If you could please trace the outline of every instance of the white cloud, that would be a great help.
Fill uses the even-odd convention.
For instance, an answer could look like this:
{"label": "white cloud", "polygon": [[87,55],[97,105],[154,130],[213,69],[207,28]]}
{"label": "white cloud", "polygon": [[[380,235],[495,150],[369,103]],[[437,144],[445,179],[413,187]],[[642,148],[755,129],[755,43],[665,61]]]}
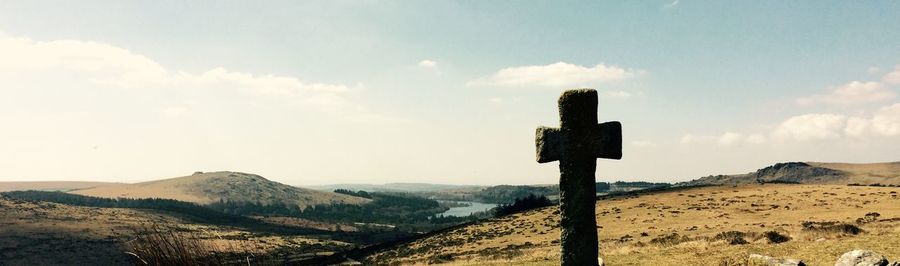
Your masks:
{"label": "white cloud", "polygon": [[900,135],[900,103],[895,103],[895,104],[881,108],[873,117],[869,123],[870,129],[872,133],[877,135],[891,137]]}
{"label": "white cloud", "polygon": [[679,3],[679,0],[674,0],[674,1],[670,3],[663,6],[664,9],[668,9],[676,7]]}
{"label": "white cloud", "polygon": [[640,148],[645,148],[656,147],[656,143],[650,141],[642,140],[635,140],[637,141],[632,141],[631,144],[632,146]]}
{"label": "white cloud", "polygon": [[561,62],[557,62],[549,65],[525,66],[505,68],[498,71],[486,79],[481,79],[469,82],[470,85],[484,85],[518,87],[527,87],[532,86],[560,88],[561,87],[586,86],[602,82],[621,80],[633,77],[639,74],[639,71],[600,64],[593,67],[587,67]]}
{"label": "white cloud", "polygon": [[700,144],[705,143],[714,138],[710,136],[700,136],[692,134],[686,134],[681,138],[680,142],[683,144]]}
{"label": "white cloud", "polygon": [[809,114],[791,117],[783,122],[772,132],[772,136],[780,140],[797,140],[801,141],[816,140],[828,140],[848,137],[862,139],[877,137],[891,137],[900,136],[900,102],[895,104],[883,107],[869,117],[861,116],[850,116],[835,114]]}
{"label": "white cloud", "polygon": [[686,134],[681,139],[681,143],[686,144],[697,144],[706,145],[713,144],[721,146],[734,146],[744,144],[761,144],[766,142],[766,137],[760,134],[752,134],[748,135],[731,131],[718,135],[702,135]]}
{"label": "white cloud", "polygon": [[744,136],[742,134],[731,132],[727,132],[717,138],[717,143],[720,145],[727,146],[731,146],[739,143],[745,140]]}
{"label": "white cloud", "polygon": [[846,122],[846,126],[844,129],[844,135],[852,137],[864,137],[869,131],[870,121],[867,119],[856,117],[849,117]]}
{"label": "white cloud", "polygon": [[174,107],[167,107],[161,110],[160,113],[165,116],[173,117],[177,117],[182,115],[183,114],[188,111],[188,108],[184,107],[176,106],[172,106]]}
{"label": "white cloud", "polygon": [[488,100],[493,103],[501,103],[505,100],[503,98],[499,97],[491,97],[493,98],[489,98]]}
{"label": "white cloud", "polygon": [[767,140],[766,136],[762,134],[750,134],[746,139],[747,143],[754,144],[761,144],[766,142]]}
{"label": "white cloud", "polygon": [[[364,107],[352,99],[353,94],[361,89],[361,84],[354,85],[305,82],[296,77],[268,74],[259,74],[231,71],[221,67],[214,68],[197,74],[170,70],[150,58],[116,46],[97,42],[74,40],[35,41],[27,38],[11,37],[7,35],[0,35],[0,75],[14,78],[18,75],[31,75],[43,78],[51,78],[59,75],[74,76],[91,83],[99,85],[126,88],[156,88],[189,89],[193,87],[205,87],[219,89],[230,89],[256,95],[278,97],[310,107],[317,111],[360,115],[366,112]],[[168,115],[184,113],[168,109],[161,112]]]}
{"label": "white cloud", "polygon": [[866,82],[854,81],[836,88],[827,94],[815,95],[798,99],[797,103],[806,105],[822,103],[840,105],[861,104],[884,101],[892,99],[896,97],[896,93],[889,89],[879,82]]}
{"label": "white cloud", "polygon": [[425,59],[427,60],[423,60],[418,63],[418,66],[426,68],[433,68],[437,67],[437,62],[434,62],[436,61]]}
{"label": "white cloud", "polygon": [[893,71],[887,74],[882,77],[882,81],[889,84],[900,84],[900,65],[897,65]]}
{"label": "white cloud", "polygon": [[793,117],[792,117],[779,124],[772,133],[773,137],[780,140],[798,140],[802,141],[809,140],[816,140],[835,139],[841,137],[846,125],[847,117],[843,115],[827,114],[807,114]]}
{"label": "white cloud", "polygon": [[603,91],[602,96],[607,98],[622,99],[630,98],[632,95],[631,93],[624,91]]}
{"label": "white cloud", "polygon": [[702,135],[686,134],[680,139],[683,144],[717,144],[723,146],[731,146],[743,143],[754,144],[762,144],[767,142],[771,139],[779,142],[837,140],[845,139],[864,140],[887,137],[895,137],[900,136],[900,102],[882,108],[870,115],[858,115],[852,116],[837,114],[821,114],[817,113],[800,115],[787,118],[772,129],[767,135],[758,133],[748,134],[733,132],[727,132],[721,135]]}
{"label": "white cloud", "polygon": [[868,68],[867,71],[870,74],[876,74],[880,72],[882,70],[878,67],[873,66]]}
{"label": "white cloud", "polygon": [[0,35],[0,70],[9,73],[17,73],[53,70],[73,71],[82,75],[87,74],[94,83],[107,84],[125,87],[130,87],[166,83],[170,81],[171,73],[156,62],[146,57],[132,53],[125,49],[102,43],[73,40],[61,40],[42,42],[35,41],[25,38],[18,38]]}

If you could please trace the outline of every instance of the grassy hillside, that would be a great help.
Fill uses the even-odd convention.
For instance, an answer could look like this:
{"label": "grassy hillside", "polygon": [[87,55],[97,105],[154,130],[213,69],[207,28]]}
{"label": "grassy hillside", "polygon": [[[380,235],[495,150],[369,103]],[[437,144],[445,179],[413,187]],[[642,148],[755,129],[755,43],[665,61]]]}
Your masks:
{"label": "grassy hillside", "polygon": [[837,185],[856,184],[869,185],[873,184],[890,185],[900,185],[900,162],[878,163],[859,164],[843,163],[797,162],[780,163],[745,174],[727,175],[711,175],[694,180],[677,184],[683,186],[706,185],[736,185],[762,183],[790,183],[813,184],[830,184]]}
{"label": "grassy hillside", "polygon": [[212,172],[208,173],[198,173],[194,175],[141,183],[113,185],[70,191],[70,193],[99,197],[116,198],[163,198],[205,204],[222,201],[239,202],[248,202],[266,204],[276,203],[293,204],[303,207],[321,204],[360,204],[370,201],[367,199],[334,193],[295,187],[268,180],[260,176],[251,174],[235,172]]}
{"label": "grassy hillside", "polygon": [[122,183],[98,182],[63,181],[38,181],[36,182],[0,182],[0,192],[30,190],[53,191],[66,191],[112,185],[119,185]]}
{"label": "grassy hillside", "polygon": [[298,235],[274,235],[270,233],[253,232],[228,226],[219,226],[194,222],[186,216],[164,211],[131,209],[82,207],[42,202],[37,203],[10,199],[0,196],[0,257],[3,265],[129,265],[132,259],[124,253],[129,243],[140,243],[138,236],[148,237],[155,234],[147,234],[147,228],[152,226],[170,236],[175,236],[193,245],[193,252],[202,253],[213,250],[244,254],[255,262],[266,256],[267,260],[286,259],[300,259],[349,248],[349,243]]}
{"label": "grassy hillside", "polygon": [[[844,252],[857,248],[876,250],[896,261],[900,257],[900,188],[827,185],[766,184],[762,185],[726,186],[685,189],[599,200],[596,206],[602,257],[611,265],[718,265],[743,259],[750,253],[802,259],[810,265],[830,265]],[[494,265],[558,265],[559,245],[558,211],[554,206],[490,220],[422,239],[370,255],[366,259],[373,262],[413,264],[436,263]]]}
{"label": "grassy hillside", "polygon": [[813,163],[808,163],[814,166],[837,170],[847,173],[845,183],[870,184],[887,184],[900,185],[900,162],[877,163],[865,164],[835,163]]}

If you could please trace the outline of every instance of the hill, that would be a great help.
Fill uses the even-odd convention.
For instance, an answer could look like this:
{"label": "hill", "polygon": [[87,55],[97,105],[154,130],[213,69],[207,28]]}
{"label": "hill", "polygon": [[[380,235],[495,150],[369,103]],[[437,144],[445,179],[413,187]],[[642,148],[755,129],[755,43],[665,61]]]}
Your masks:
{"label": "hill", "polygon": [[368,199],[329,192],[319,191],[295,187],[268,180],[258,175],[244,173],[223,171],[221,172],[197,173],[187,176],[133,184],[125,184],[111,185],[70,191],[70,193],[90,196],[112,198],[159,198],[172,199],[203,204],[208,204],[221,201],[238,203],[245,202],[268,204],[274,203],[293,204],[304,207],[321,204],[361,204],[369,201]]}
{"label": "hill", "polygon": [[164,211],[141,209],[83,207],[44,202],[32,202],[10,199],[0,195],[0,256],[2,265],[126,265],[135,263],[125,252],[134,244],[154,244],[144,242],[148,236],[163,235],[166,239],[182,241],[176,245],[186,245],[196,248],[193,252],[204,254],[215,251],[237,253],[248,256],[255,262],[264,256],[268,260],[302,259],[349,248],[352,244],[320,237],[292,234],[273,234],[269,232],[258,232],[232,226],[223,226],[195,222],[195,217]]}
{"label": "hill", "polygon": [[[757,185],[680,188],[646,194],[634,193],[598,200],[596,206],[601,255],[608,265],[748,265],[737,263],[752,253],[801,259],[809,265],[831,265],[844,252],[859,248],[875,250],[893,260],[900,258],[900,188],[856,186],[777,184]],[[410,242],[393,246],[364,257],[368,262],[383,264],[410,264],[443,263],[462,265],[559,265],[559,218],[557,206],[552,206],[454,228]]]}
{"label": "hill", "polygon": [[104,186],[121,184],[122,183],[100,182],[91,182],[69,181],[40,181],[36,182],[0,182],[0,192],[23,190],[59,191],[66,191]]}
{"label": "hill", "polygon": [[733,185],[766,183],[827,184],[844,185],[849,184],[872,185],[876,184],[883,185],[900,185],[900,162],[858,164],[842,163],[795,162],[775,164],[750,173],[733,175],[712,175],[686,182],[675,184],[679,186],[714,185]]}

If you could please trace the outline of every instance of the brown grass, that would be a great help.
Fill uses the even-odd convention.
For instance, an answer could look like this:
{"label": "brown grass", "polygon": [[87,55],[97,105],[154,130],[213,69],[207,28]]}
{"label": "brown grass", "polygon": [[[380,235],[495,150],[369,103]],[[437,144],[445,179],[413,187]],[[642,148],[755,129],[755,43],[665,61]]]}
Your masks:
{"label": "brown grass", "polygon": [[[810,185],[768,184],[733,187],[709,187],[598,201],[596,208],[601,255],[609,265],[718,265],[723,262],[738,265],[752,253],[776,257],[802,259],[810,265],[830,265],[844,252],[859,248],[875,250],[894,260],[900,259],[900,205],[899,188],[879,187],[851,187],[840,185]],[[424,239],[370,256],[369,262],[411,264],[425,264],[430,258],[440,255],[453,259],[444,263],[466,265],[558,265],[559,249],[558,213],[555,206],[491,220]],[[805,229],[804,222],[817,222],[813,229]],[[504,254],[521,254],[516,257],[495,257]],[[862,224],[855,223],[860,217],[867,221]],[[518,246],[519,253],[510,252]],[[520,246],[527,242],[532,245]]]}
{"label": "brown grass", "polygon": [[224,247],[202,241],[202,236],[194,232],[178,232],[174,230],[164,228],[157,224],[150,224],[140,228],[132,240],[125,242],[126,254],[133,257],[133,262],[137,265],[214,265],[243,264],[243,262],[254,265],[276,265],[275,261],[262,251],[266,250],[258,245],[237,247],[230,243]]}
{"label": "brown grass", "polygon": [[[0,196],[0,257],[3,265],[119,265],[137,262],[134,256],[125,254],[127,245],[138,248],[144,243],[173,243],[158,246],[164,250],[175,251],[180,249],[196,251],[200,254],[245,254],[242,260],[253,260],[264,254],[292,260],[299,260],[349,248],[350,244],[331,240],[299,235],[275,235],[251,232],[235,228],[194,223],[164,212],[130,209],[77,207],[51,203],[35,203],[10,200]],[[141,257],[147,257],[142,252],[130,251]]]}

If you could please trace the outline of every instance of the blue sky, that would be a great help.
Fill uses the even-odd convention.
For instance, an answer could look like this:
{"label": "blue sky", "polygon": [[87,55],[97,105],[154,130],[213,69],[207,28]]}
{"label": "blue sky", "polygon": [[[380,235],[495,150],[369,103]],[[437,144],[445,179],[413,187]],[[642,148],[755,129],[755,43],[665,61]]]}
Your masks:
{"label": "blue sky", "polygon": [[292,184],[415,182],[474,184],[554,183],[558,180],[556,164],[540,165],[534,162],[533,131],[537,125],[557,126],[556,98],[565,88],[590,87],[600,91],[600,119],[624,122],[625,148],[623,161],[599,160],[598,180],[679,181],[710,174],[747,172],[778,161],[822,161],[867,162],[900,160],[893,148],[900,144],[900,68],[900,2],[753,1],[677,1],[500,2],[496,1],[264,1],[141,1],[0,1],[0,147],[0,180],[80,180],[139,181],[203,171],[226,170],[251,172]]}

